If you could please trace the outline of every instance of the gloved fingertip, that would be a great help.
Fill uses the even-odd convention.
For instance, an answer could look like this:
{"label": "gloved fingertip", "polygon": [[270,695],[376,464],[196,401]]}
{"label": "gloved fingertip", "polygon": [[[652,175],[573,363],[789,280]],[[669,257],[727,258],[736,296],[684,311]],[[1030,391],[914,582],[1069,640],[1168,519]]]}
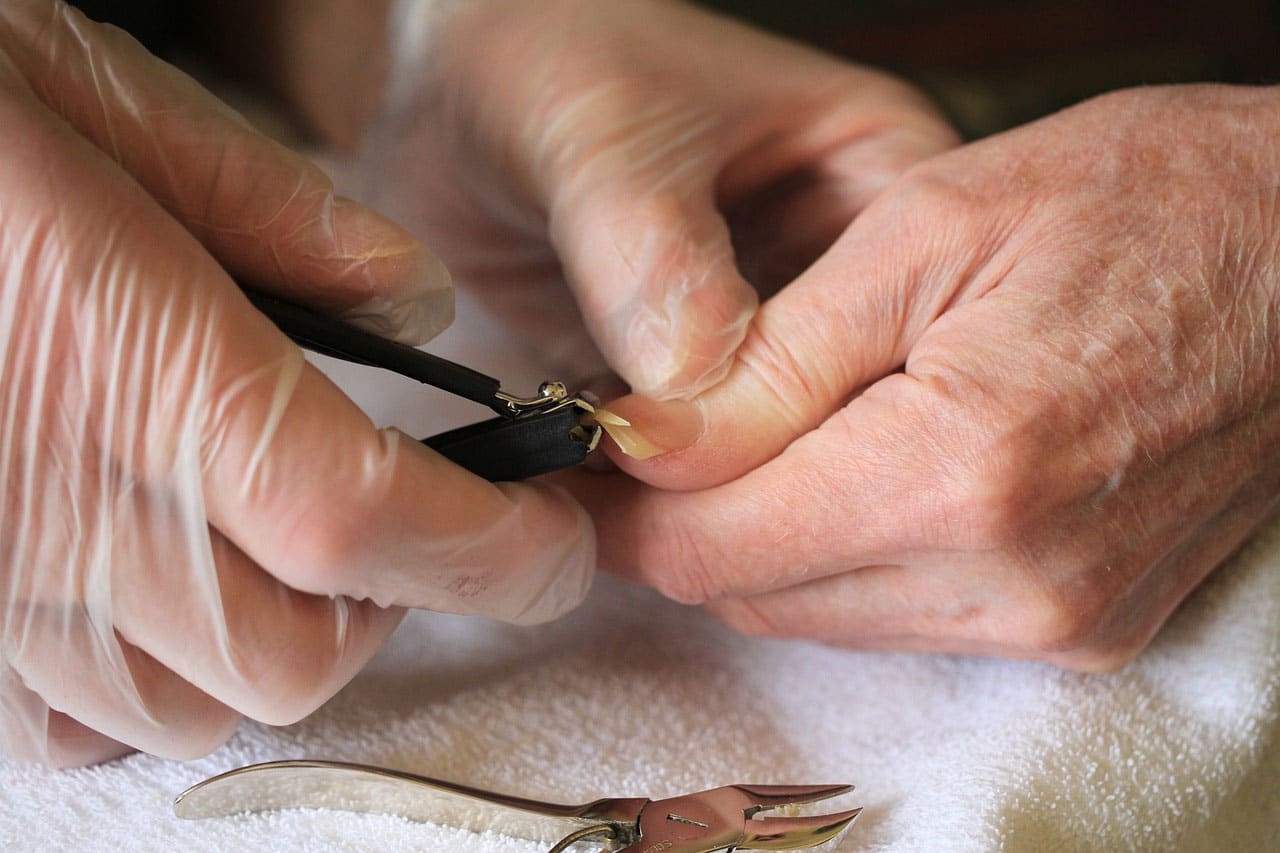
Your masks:
{"label": "gloved fingertip", "polygon": [[655,400],[690,399],[719,383],[729,372],[737,349],[744,339],[758,306],[758,299],[754,290],[743,283],[734,288],[716,289],[701,287],[681,293],[667,293],[664,304],[635,306],[629,313],[630,319],[618,335],[623,355],[619,370],[636,392]]}
{"label": "gloved fingertip", "polygon": [[[686,400],[694,398],[721,382],[728,374],[732,366],[733,355],[742,338],[738,337],[730,346],[726,340],[723,351],[712,357],[705,354],[689,357],[682,363],[675,365],[667,374],[636,383],[635,390],[653,401]],[[703,341],[704,346],[710,342]]]}
{"label": "gloved fingertip", "polygon": [[412,345],[426,342],[449,326],[454,316],[452,281],[449,272],[439,258],[405,229],[369,208],[348,199],[334,197],[329,224],[317,222],[318,233],[314,240],[328,245],[313,245],[309,251],[333,272],[341,289],[355,289],[371,296],[340,313],[346,319],[379,335]]}
{"label": "gloved fingertip", "polygon": [[341,313],[342,318],[356,326],[383,337],[412,346],[418,346],[434,338],[451,325],[455,316],[455,301],[452,286],[411,294],[406,299],[380,293],[360,304]]}

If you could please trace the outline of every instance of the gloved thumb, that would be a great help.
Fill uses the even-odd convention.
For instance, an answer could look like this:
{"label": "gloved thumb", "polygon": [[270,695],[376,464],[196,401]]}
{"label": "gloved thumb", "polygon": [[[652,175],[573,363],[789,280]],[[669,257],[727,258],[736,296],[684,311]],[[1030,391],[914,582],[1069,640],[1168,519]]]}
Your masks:
{"label": "gloved thumb", "polygon": [[556,196],[550,214],[550,234],[587,325],[611,367],[637,391],[655,399],[684,398],[707,389],[723,378],[757,308],[757,294],[737,270],[728,226],[717,209],[711,186],[658,187],[642,185],[638,178],[597,175],[577,181]]}

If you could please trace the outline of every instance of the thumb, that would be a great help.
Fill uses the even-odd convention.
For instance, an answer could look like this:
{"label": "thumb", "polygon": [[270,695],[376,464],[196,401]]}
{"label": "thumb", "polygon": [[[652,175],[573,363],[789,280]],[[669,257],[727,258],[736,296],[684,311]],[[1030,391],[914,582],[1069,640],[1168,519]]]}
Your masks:
{"label": "thumb", "polygon": [[576,182],[582,189],[575,195],[561,193],[550,211],[550,234],[585,320],[611,367],[639,392],[659,400],[686,397],[710,387],[724,377],[757,307],[757,293],[742,277],[736,265],[729,229],[717,208],[710,187],[679,191],[639,185],[635,179],[602,177]]}
{"label": "thumb", "polygon": [[0,36],[36,95],[92,143],[111,157],[194,236],[230,273],[273,292],[344,316],[379,334],[413,344],[425,342],[452,322],[453,304],[450,279],[442,264],[407,231],[359,204],[336,196],[330,179],[309,161],[255,131],[246,121],[181,72],[153,56],[122,31],[90,21],[74,9],[19,0],[0,12]]}
{"label": "thumb", "polygon": [[634,394],[608,404],[608,409],[628,424],[607,427],[625,453],[610,453],[625,471],[651,484],[670,489],[707,488],[736,478],[780,454],[794,439],[816,428],[863,388],[901,366],[923,331],[957,300],[972,271],[983,268],[984,241],[964,232],[979,222],[951,204],[953,215],[941,214],[947,228],[931,228],[947,203],[929,188],[923,200],[910,181],[906,187],[876,201],[812,267],[761,307],[723,381],[693,399],[660,401]]}

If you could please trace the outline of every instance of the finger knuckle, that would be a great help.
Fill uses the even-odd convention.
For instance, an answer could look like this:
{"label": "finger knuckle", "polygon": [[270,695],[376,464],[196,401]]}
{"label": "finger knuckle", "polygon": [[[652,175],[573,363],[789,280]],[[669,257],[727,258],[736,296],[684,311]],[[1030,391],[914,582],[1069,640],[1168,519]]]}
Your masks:
{"label": "finger knuckle", "polygon": [[1002,466],[988,461],[975,462],[945,478],[934,499],[939,503],[940,538],[944,538],[951,544],[977,551],[1006,551],[1020,545],[1027,531],[1030,512],[1021,480],[1001,471]]}
{"label": "finger knuckle", "polygon": [[330,596],[349,592],[353,578],[368,548],[368,533],[375,519],[372,510],[363,509],[357,500],[344,505],[341,512],[333,512],[330,506],[304,516],[278,544],[279,558],[272,567],[276,575],[291,587],[304,592]]}
{"label": "finger knuckle", "polygon": [[1106,607],[1102,597],[1088,589],[1074,588],[1070,590],[1059,588],[1047,588],[1031,596],[1021,609],[1021,623],[1017,632],[1021,645],[1038,657],[1051,659],[1057,657],[1070,661],[1078,661],[1081,667],[1092,661],[1099,665],[1112,652],[1099,642],[1106,616]]}
{"label": "finger knuckle", "polygon": [[976,191],[955,178],[948,169],[926,160],[906,171],[896,184],[894,193],[885,200],[904,213],[903,223],[907,226],[918,220],[921,227],[928,228],[930,223],[949,222],[956,224],[971,221],[989,209],[989,202],[983,200]]}
{"label": "finger knuckle", "polygon": [[242,695],[241,710],[255,720],[270,725],[290,725],[312,713],[333,694],[333,675],[337,668],[338,660],[336,655],[316,654],[263,657],[241,665]]}
{"label": "finger knuckle", "polygon": [[[748,331],[748,339],[739,350],[738,361],[742,368],[753,374],[761,388],[771,393],[769,402],[774,413],[785,421],[792,432],[801,432],[810,428],[808,406],[796,406],[795,400],[816,401],[836,399],[840,397],[839,378],[843,371],[827,368],[822,362],[825,353],[819,350],[799,349],[801,336],[763,335],[757,326]],[[825,340],[829,337],[819,328],[814,328],[810,340]]]}
{"label": "finger knuckle", "polygon": [[175,760],[192,760],[211,754],[229,739],[235,731],[241,718],[239,713],[230,708],[211,701],[197,714],[192,714],[189,720],[171,734],[171,743],[164,749],[155,751],[164,757]]}

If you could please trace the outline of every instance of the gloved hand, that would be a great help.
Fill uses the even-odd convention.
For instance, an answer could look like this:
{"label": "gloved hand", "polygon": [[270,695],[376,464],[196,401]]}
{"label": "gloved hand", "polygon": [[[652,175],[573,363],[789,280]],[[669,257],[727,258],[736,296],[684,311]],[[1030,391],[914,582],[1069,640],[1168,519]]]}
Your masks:
{"label": "gloved hand", "polygon": [[662,454],[643,462],[613,454],[625,470],[665,491],[594,476],[581,484],[597,513],[602,563],[687,602],[703,602],[744,631],[815,638],[853,646],[1036,658],[1079,669],[1112,669],[1139,653],[1174,609],[1280,503],[1280,89],[1185,87],[1119,92],[923,163],[877,199],[825,257],[763,307],[728,379],[694,400],[656,404],[633,396],[610,405]]}
{"label": "gloved hand", "polygon": [[135,748],[175,758],[203,754],[228,737],[241,713],[269,723],[290,723],[312,710],[350,679],[396,625],[405,606],[487,614],[523,622],[549,618],[581,600],[593,562],[593,540],[585,514],[562,493],[539,486],[486,484],[393,431],[379,431],[241,296],[228,272],[293,299],[356,318],[400,339],[419,342],[448,323],[452,306],[448,277],[437,261],[405,231],[358,205],[337,197],[321,172],[262,136],[180,73],[153,58],[121,32],[97,25],[53,0],[8,0],[0,8],[0,523],[0,746],[9,754],[63,765],[98,760]]}
{"label": "gloved hand", "polygon": [[605,368],[600,356],[635,389],[661,398],[691,395],[722,378],[757,306],[757,286],[766,292],[791,278],[816,258],[878,191],[914,162],[956,143],[954,133],[915,89],[882,73],[866,70],[681,3],[536,0],[531,2],[406,0],[392,29],[400,38],[387,107],[364,152],[366,176],[360,193],[430,240],[461,285],[473,289],[567,381],[577,382]]}

